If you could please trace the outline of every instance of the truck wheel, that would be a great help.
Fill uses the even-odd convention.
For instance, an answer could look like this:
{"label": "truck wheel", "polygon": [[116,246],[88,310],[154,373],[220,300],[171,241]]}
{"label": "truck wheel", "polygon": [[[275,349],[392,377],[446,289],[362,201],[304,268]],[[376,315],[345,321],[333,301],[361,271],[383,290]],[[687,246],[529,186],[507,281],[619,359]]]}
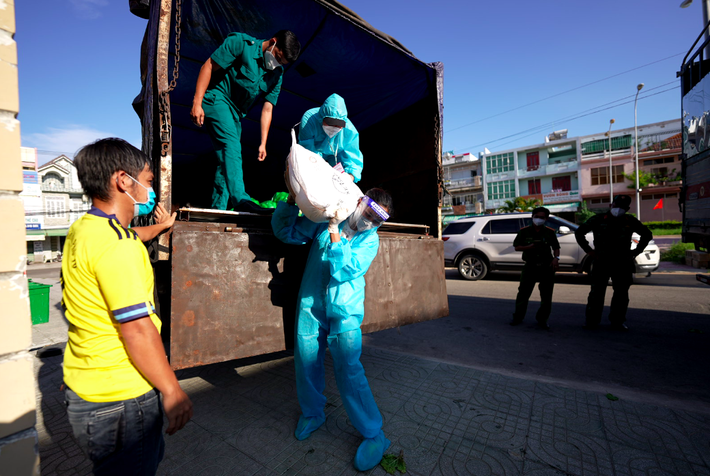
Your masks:
{"label": "truck wheel", "polygon": [[462,278],[469,280],[478,280],[482,279],[487,275],[488,269],[486,262],[479,256],[472,254],[465,255],[458,261],[458,271]]}

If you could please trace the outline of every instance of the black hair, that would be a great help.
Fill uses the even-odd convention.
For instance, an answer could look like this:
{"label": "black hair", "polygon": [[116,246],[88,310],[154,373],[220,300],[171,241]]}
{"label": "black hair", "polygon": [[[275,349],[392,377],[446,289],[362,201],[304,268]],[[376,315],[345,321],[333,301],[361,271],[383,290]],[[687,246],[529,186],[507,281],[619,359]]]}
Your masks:
{"label": "black hair", "polygon": [[280,30],[271,37],[276,39],[276,44],[286,60],[290,63],[294,62],[300,54],[301,49],[301,45],[294,33],[289,30]]}
{"label": "black hair", "polygon": [[545,207],[537,207],[532,210],[532,216],[533,216],[537,213],[541,212],[545,213],[547,219],[550,215],[550,210]]}
{"label": "black hair", "polygon": [[116,138],[105,138],[97,141],[83,147],[76,155],[74,160],[79,180],[85,193],[91,197],[105,201],[110,201],[110,180],[115,172],[123,171],[130,175],[136,180],[147,164],[152,169],[152,163],[149,157],[132,145],[122,139]]}
{"label": "black hair", "polygon": [[376,202],[382,207],[386,209],[389,215],[391,216],[393,215],[392,198],[389,193],[382,189],[378,188],[372,188],[366,192],[366,195]]}
{"label": "black hair", "polygon": [[631,197],[628,195],[617,195],[613,197],[613,201],[612,204],[617,204],[620,208],[629,209],[631,204]]}

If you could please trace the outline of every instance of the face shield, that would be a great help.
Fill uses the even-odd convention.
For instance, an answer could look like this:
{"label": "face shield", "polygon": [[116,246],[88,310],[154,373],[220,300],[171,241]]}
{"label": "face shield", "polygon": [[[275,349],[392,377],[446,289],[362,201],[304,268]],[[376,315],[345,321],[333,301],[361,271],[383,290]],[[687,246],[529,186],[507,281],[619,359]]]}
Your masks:
{"label": "face shield", "polygon": [[356,210],[349,218],[349,228],[354,232],[361,232],[378,227],[388,219],[389,219],[389,214],[374,200],[367,196],[363,196]]}

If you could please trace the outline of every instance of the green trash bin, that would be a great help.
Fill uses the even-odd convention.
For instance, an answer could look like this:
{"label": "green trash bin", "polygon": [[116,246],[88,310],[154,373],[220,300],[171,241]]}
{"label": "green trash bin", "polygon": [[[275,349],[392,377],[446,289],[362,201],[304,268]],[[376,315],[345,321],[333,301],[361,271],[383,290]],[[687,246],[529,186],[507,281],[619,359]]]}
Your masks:
{"label": "green trash bin", "polygon": [[47,323],[49,319],[49,289],[53,286],[28,281],[29,290],[30,304],[32,325]]}

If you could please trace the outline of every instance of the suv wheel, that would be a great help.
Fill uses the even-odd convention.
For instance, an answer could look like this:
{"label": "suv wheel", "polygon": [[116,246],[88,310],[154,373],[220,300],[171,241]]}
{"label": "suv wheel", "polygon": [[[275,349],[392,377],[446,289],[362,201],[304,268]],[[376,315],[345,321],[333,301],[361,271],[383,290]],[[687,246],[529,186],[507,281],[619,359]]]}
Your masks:
{"label": "suv wheel", "polygon": [[487,275],[488,269],[486,262],[479,256],[474,254],[468,254],[461,257],[458,263],[458,271],[462,278],[469,280],[478,280],[482,279]]}

